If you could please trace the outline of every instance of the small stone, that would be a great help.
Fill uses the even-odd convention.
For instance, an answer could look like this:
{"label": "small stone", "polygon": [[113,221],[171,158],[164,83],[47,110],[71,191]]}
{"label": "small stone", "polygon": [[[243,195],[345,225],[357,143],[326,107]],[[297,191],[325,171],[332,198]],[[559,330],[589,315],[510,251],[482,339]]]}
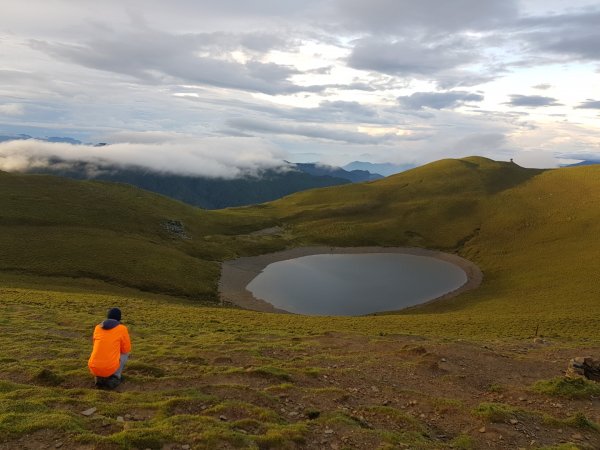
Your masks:
{"label": "small stone", "polygon": [[334,430],[330,429],[325,429],[324,432],[326,434],[333,434],[334,432]]}
{"label": "small stone", "polygon": [[226,421],[228,420],[226,416],[224,415],[220,415],[219,418],[222,421]]}
{"label": "small stone", "polygon": [[447,362],[447,359],[446,358],[441,358],[441,362],[445,362],[443,363]]}
{"label": "small stone", "polygon": [[519,423],[520,422],[516,419],[512,418],[511,420],[510,418],[510,423],[513,425],[515,425]]}
{"label": "small stone", "polygon": [[289,413],[288,416],[293,417],[297,416],[298,414],[297,412],[293,411]]}
{"label": "small stone", "polygon": [[371,390],[374,392],[379,392],[379,389],[375,386],[371,386]]}
{"label": "small stone", "polygon": [[583,440],[583,436],[579,433],[576,433],[572,435],[571,438],[575,440]]}
{"label": "small stone", "polygon": [[426,415],[422,413],[422,415],[421,413],[419,417],[422,419],[425,419],[426,417]]}
{"label": "small stone", "polygon": [[55,448],[59,448],[63,446],[63,443],[62,442],[58,442],[55,444]]}
{"label": "small stone", "polygon": [[127,414],[125,415],[125,419],[130,420],[134,417],[131,416],[133,415]]}
{"label": "small stone", "polygon": [[81,412],[82,415],[86,416],[90,416],[94,414],[97,410],[97,408],[95,407],[93,407]]}
{"label": "small stone", "polygon": [[119,422],[124,422],[125,420],[123,416],[117,416],[116,421]]}
{"label": "small stone", "polygon": [[190,445],[186,444],[185,444],[181,446],[181,449],[184,450],[188,450],[190,449]]}
{"label": "small stone", "polygon": [[481,433],[485,433],[486,431],[486,427],[484,426],[485,427],[481,427],[478,431]]}

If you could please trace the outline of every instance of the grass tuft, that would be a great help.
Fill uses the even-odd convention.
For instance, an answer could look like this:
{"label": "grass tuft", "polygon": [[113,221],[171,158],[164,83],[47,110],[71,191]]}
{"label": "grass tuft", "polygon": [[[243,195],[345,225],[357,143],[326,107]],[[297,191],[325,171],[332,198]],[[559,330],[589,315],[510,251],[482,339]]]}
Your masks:
{"label": "grass tuft", "polygon": [[575,399],[578,398],[587,398],[593,396],[600,396],[600,384],[581,378],[576,378],[559,377],[548,380],[540,380],[533,385],[533,391],[543,394],[558,396]]}

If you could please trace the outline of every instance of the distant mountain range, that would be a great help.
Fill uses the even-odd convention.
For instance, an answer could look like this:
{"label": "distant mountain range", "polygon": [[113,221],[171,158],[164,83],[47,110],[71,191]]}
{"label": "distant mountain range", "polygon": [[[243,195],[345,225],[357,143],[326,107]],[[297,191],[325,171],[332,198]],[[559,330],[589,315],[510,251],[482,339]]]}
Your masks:
{"label": "distant mountain range", "polygon": [[367,170],[355,169],[346,169],[338,167],[319,164],[320,163],[291,163],[295,168],[305,173],[316,176],[327,176],[345,179],[352,182],[372,181],[383,178],[385,176]]}
{"label": "distant mountain range", "polygon": [[342,167],[344,169],[348,171],[353,171],[358,170],[363,171],[367,171],[371,173],[381,174],[383,177],[406,171],[417,166],[410,164],[406,164],[400,165],[389,163],[374,163],[359,161],[354,161]]}
{"label": "distant mountain range", "polygon": [[82,144],[82,142],[76,139],[68,137],[44,137],[46,138],[35,137],[35,138],[29,135],[25,134],[20,134],[18,135],[11,135],[13,136],[5,135],[0,135],[0,142],[3,142],[15,140],[25,140],[34,139],[49,142],[59,142],[73,144],[77,145],[78,144]]}
{"label": "distant mountain range", "polygon": [[[79,180],[92,179],[124,183],[179,200],[192,205],[208,209],[217,209],[261,203],[274,200],[296,192],[317,188],[382,179],[382,175],[363,169],[347,169],[316,163],[291,163],[286,161],[284,166],[280,169],[265,170],[256,176],[247,176],[235,179],[212,178],[164,173],[140,167],[123,167],[115,165],[86,162],[68,162],[54,158],[47,167],[31,169],[30,172],[56,175]],[[9,136],[0,136],[0,142],[15,140],[27,140],[34,139],[49,142],[58,142],[79,145],[84,144],[76,139],[68,137],[34,137],[24,134]],[[104,146],[105,143],[84,145]]]}
{"label": "distant mountain range", "polygon": [[589,165],[600,164],[600,160],[584,160],[574,164],[570,164],[563,167],[572,167],[585,166]]}
{"label": "distant mountain range", "polygon": [[30,172],[56,175],[80,180],[91,179],[125,183],[179,200],[189,204],[207,209],[217,209],[261,203],[277,199],[293,193],[305,190],[371,180],[382,178],[382,176],[364,171],[346,171],[340,168],[313,164],[298,164],[288,163],[288,167],[281,170],[266,170],[258,176],[250,176],[234,179],[210,178],[155,172],[139,167],[129,167],[125,168],[109,165],[100,165],[84,162],[66,164],[60,160],[54,160],[48,167],[32,169]]}

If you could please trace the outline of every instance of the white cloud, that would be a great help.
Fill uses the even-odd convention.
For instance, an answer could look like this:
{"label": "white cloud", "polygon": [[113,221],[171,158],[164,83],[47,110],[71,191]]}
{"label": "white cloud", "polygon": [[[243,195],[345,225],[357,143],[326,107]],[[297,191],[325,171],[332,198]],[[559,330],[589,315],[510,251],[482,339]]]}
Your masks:
{"label": "white cloud", "polygon": [[25,113],[25,109],[22,104],[9,103],[7,104],[0,104],[0,115],[17,116],[24,115]]}
{"label": "white cloud", "polygon": [[47,167],[52,159],[58,159],[68,164],[82,161],[100,165],[137,166],[160,172],[216,178],[234,178],[246,175],[258,174],[261,170],[283,166],[284,154],[268,142],[255,138],[222,137],[197,139],[175,138],[157,143],[119,143],[98,147],[60,143],[52,143],[35,140],[11,141],[0,143],[0,171],[26,171],[30,169]]}

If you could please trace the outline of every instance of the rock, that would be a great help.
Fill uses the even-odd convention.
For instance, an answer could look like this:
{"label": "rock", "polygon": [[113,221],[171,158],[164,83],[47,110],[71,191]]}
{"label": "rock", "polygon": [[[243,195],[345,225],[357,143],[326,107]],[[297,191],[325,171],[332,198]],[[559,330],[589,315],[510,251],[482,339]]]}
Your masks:
{"label": "rock", "polygon": [[533,341],[533,342],[537,344],[541,344],[545,343],[545,340],[543,338],[539,337],[535,337]]}
{"label": "rock", "polygon": [[186,444],[185,444],[181,446],[182,450],[188,450],[190,449],[190,445]]}
{"label": "rock", "polygon": [[90,416],[94,414],[97,410],[97,408],[95,407],[93,407],[81,412],[82,415],[86,416]]}
{"label": "rock", "polygon": [[226,416],[224,415],[220,415],[219,418],[222,421],[226,421],[228,420]]}
{"label": "rock", "polygon": [[371,390],[374,392],[379,392],[379,389],[375,386],[371,386]]}
{"label": "rock", "polygon": [[518,424],[520,422],[517,419],[511,418],[510,421],[511,424],[514,425]]}
{"label": "rock", "polygon": [[333,434],[334,432],[334,430],[330,429],[325,429],[324,432],[326,434]]}
{"label": "rock", "polygon": [[57,448],[59,448],[63,446],[63,443],[61,442],[57,442],[54,447]]}
{"label": "rock", "polygon": [[572,435],[571,438],[575,440],[583,440],[583,436],[579,433],[576,433]]}
{"label": "rock", "polygon": [[129,420],[133,419],[133,416],[129,414],[126,414],[125,417],[125,419]]}
{"label": "rock", "polygon": [[443,363],[447,362],[447,359],[446,358],[441,358],[441,362],[445,362]]}
{"label": "rock", "polygon": [[584,378],[600,382],[600,361],[589,357],[577,357],[572,359],[571,359],[568,365],[566,376],[570,378]]}
{"label": "rock", "polygon": [[117,416],[116,421],[119,422],[124,422],[125,420],[123,416]]}
{"label": "rock", "polygon": [[524,397],[519,397],[518,401],[519,400],[520,401],[524,401],[528,400]]}
{"label": "rock", "polygon": [[481,433],[485,433],[486,431],[486,427],[484,426],[485,427],[481,427],[478,431]]}

